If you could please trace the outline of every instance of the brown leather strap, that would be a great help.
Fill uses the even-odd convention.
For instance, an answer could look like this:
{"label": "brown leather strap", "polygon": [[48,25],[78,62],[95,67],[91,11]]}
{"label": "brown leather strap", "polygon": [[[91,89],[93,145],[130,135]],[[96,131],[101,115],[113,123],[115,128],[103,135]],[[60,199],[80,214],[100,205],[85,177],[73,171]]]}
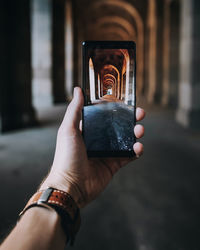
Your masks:
{"label": "brown leather strap", "polygon": [[[78,210],[78,208],[76,204],[69,194],[66,193],[66,192],[54,189],[50,195],[50,196],[47,201],[43,202],[50,205],[51,204],[59,207],[66,211],[70,216],[71,219],[74,220],[77,212]],[[30,206],[31,206],[38,203],[38,200],[39,202],[42,194],[43,194],[44,190],[43,190],[34,194],[30,199],[26,205],[24,209],[25,210]]]}

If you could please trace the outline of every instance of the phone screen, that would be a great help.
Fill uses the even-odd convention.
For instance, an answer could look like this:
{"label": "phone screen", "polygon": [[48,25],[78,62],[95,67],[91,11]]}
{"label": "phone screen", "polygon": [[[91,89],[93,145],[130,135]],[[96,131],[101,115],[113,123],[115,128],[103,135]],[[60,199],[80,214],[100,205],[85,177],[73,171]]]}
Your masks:
{"label": "phone screen", "polygon": [[133,155],[133,144],[135,141],[134,131],[135,119],[135,78],[136,74],[135,70],[136,66],[135,57],[136,59],[135,42],[83,42],[83,89],[85,97],[85,105],[83,109],[83,135],[87,150],[89,156],[129,156]]}

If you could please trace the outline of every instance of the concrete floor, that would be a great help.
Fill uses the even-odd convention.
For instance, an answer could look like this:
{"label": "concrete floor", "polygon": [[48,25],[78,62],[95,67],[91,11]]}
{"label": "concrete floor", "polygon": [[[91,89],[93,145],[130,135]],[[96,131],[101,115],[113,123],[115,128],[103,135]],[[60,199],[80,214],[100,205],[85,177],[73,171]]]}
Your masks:
{"label": "concrete floor", "polygon": [[84,129],[84,139],[86,146],[89,151],[103,151],[107,152],[120,151],[132,151],[132,147],[134,140],[134,135],[133,131],[134,127],[134,107],[125,104],[120,102],[105,102],[94,105],[91,105],[84,107],[84,123],[83,121]]}
{"label": "concrete floor", "polygon": [[[200,250],[200,244],[200,220],[199,216],[200,206],[200,177],[200,132],[187,130],[176,124],[173,118],[173,111],[155,109],[149,112],[144,122],[146,130],[146,134],[144,139],[145,151],[143,157],[120,170],[108,187],[99,198],[82,211],[82,225],[73,249],[78,250],[90,249],[95,250],[118,250],[122,249],[131,250]],[[64,111],[64,107],[54,107],[53,109],[41,112],[41,127],[10,133],[6,135],[0,135],[0,186],[1,190],[0,227],[1,239],[9,229],[15,223],[17,215],[45,175],[52,162],[57,129]]]}

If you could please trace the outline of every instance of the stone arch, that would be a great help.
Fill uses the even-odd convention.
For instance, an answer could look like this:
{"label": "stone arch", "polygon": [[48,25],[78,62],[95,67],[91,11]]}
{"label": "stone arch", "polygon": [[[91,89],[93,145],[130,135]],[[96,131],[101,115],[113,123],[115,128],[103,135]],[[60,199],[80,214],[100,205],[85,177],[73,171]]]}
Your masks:
{"label": "stone arch", "polygon": [[114,65],[108,64],[110,65],[104,65],[102,69],[101,70],[101,74],[104,72],[108,70],[109,70],[108,72],[109,72],[109,73],[108,73],[106,72],[106,76],[107,74],[111,73],[110,72],[110,68],[111,69],[115,71],[113,72],[116,72],[116,76],[114,76],[116,80],[117,85],[116,83],[115,86],[115,92],[118,87],[120,83],[120,73],[118,69]]}
{"label": "stone arch", "polygon": [[[106,16],[97,20],[95,27],[97,29],[101,28],[104,25],[110,24],[117,25],[129,35],[130,38],[131,36],[133,40],[136,39],[136,33],[135,29],[131,23],[123,18],[118,16],[112,16],[108,17]],[[93,31],[92,29],[91,31]]]}
{"label": "stone arch", "polygon": [[108,79],[112,79],[114,85],[115,82],[116,84],[116,77],[114,75],[107,73],[109,74],[104,75],[103,79],[106,79],[104,80]]}
{"label": "stone arch", "polygon": [[[137,38],[137,81],[137,89],[138,93],[141,93],[143,86],[144,63],[144,28],[143,21],[140,14],[136,8],[131,4],[126,2],[110,0],[102,0],[104,1],[94,2],[89,8],[91,13],[95,10],[96,10],[100,8],[105,5],[106,6],[112,8],[110,9],[118,8],[124,11],[119,11],[123,13],[125,12],[129,14],[135,22],[136,26]],[[112,13],[109,17],[109,18],[112,17]],[[125,16],[123,19],[126,20]],[[131,38],[132,37],[128,38],[131,39]],[[98,18],[97,21],[98,23]]]}
{"label": "stone arch", "polygon": [[121,34],[120,32],[115,32],[113,31],[109,33],[109,35],[108,37],[108,33],[104,32],[103,34],[102,32],[102,36],[98,38],[98,36],[94,39],[91,40],[103,40],[107,41],[105,40],[109,41],[107,40],[118,41],[118,40],[123,41],[124,39],[124,38]]}
{"label": "stone arch", "polygon": [[113,38],[114,36],[114,40],[119,40],[119,36],[121,40],[129,40],[129,34],[127,34],[124,30],[120,28],[121,29],[114,27],[107,27],[106,29],[102,27],[98,29],[98,34],[94,36],[96,37],[91,39],[94,40],[110,40],[111,35]]}

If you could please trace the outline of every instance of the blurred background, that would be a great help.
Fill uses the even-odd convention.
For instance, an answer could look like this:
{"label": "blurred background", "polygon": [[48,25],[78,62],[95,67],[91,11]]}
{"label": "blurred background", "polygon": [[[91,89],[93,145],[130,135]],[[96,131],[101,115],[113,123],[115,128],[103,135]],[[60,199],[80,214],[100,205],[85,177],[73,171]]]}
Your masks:
{"label": "blurred background", "polygon": [[137,45],[137,104],[145,108],[148,113],[144,122],[146,133],[143,140],[145,152],[140,159],[120,170],[100,197],[82,211],[82,226],[78,234],[74,249],[91,249],[174,250],[195,250],[200,249],[199,233],[200,187],[200,77],[199,69],[200,61],[200,1],[196,0],[48,0],[15,0],[11,1],[2,0],[0,4],[0,142],[0,180],[1,196],[0,219],[0,235],[2,240],[15,223],[18,214],[46,174],[52,163],[57,131],[65,111],[67,102],[71,100],[73,87],[81,84],[81,43],[85,40],[134,40]]}

